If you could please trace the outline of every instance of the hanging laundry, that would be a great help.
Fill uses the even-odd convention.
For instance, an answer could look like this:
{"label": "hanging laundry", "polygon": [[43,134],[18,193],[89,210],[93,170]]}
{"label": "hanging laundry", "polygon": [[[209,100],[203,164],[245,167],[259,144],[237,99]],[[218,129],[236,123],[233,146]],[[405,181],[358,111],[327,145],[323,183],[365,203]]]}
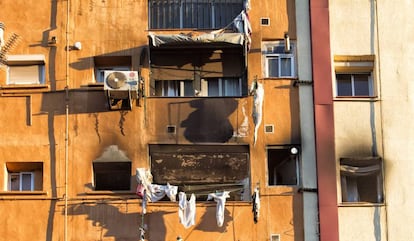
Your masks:
{"label": "hanging laundry", "polygon": [[256,187],[254,192],[252,196],[253,206],[252,210],[254,217],[254,222],[257,223],[258,221],[260,209],[260,204],[259,189]]}
{"label": "hanging laundry", "polygon": [[137,196],[141,198],[143,198],[145,195],[145,188],[143,184],[141,183],[140,182],[137,186],[136,193]]}
{"label": "hanging laundry", "polygon": [[[144,198],[142,200],[142,215],[146,214],[147,200],[148,199]],[[145,197],[146,195],[146,191],[144,188],[143,193]]]}
{"label": "hanging laundry", "polygon": [[181,225],[182,223],[185,228],[188,228],[195,224],[196,206],[196,199],[194,194],[191,194],[190,198],[187,202],[186,194],[184,192],[180,192],[179,195],[179,218]]}
{"label": "hanging laundry", "polygon": [[254,144],[255,146],[258,136],[258,130],[260,126],[262,121],[262,117],[264,96],[264,91],[263,84],[256,82],[255,83],[254,82],[250,91],[254,96],[254,102],[252,114],[254,125],[255,123],[254,134]]}
{"label": "hanging laundry", "polygon": [[164,185],[152,184],[148,185],[146,189],[148,190],[147,196],[148,195],[149,197],[151,202],[155,202],[160,200],[165,196],[167,195],[171,201],[175,202],[176,201],[176,197],[178,190],[178,186],[173,186],[168,183],[166,184],[168,185]]}
{"label": "hanging laundry", "polygon": [[[155,202],[160,200],[166,195],[168,196],[170,200],[174,202],[176,201],[176,197],[178,190],[178,186],[174,186],[169,184],[165,185],[152,184],[152,175],[149,171],[144,168],[137,168],[136,171],[136,178],[138,183],[137,192],[138,197],[142,194],[142,190],[138,190],[138,188],[147,190],[146,194],[146,198],[152,202]],[[141,184],[144,187],[140,187]]]}
{"label": "hanging laundry", "polygon": [[0,52],[2,48],[5,44],[4,35],[4,28],[5,30],[4,23],[2,22],[0,22]]}
{"label": "hanging laundry", "polygon": [[207,200],[209,200],[213,199],[217,202],[216,209],[216,213],[217,225],[221,228],[224,222],[224,214],[226,199],[230,197],[229,193],[231,193],[229,191],[225,191],[221,193],[212,193],[208,194],[208,196]]}

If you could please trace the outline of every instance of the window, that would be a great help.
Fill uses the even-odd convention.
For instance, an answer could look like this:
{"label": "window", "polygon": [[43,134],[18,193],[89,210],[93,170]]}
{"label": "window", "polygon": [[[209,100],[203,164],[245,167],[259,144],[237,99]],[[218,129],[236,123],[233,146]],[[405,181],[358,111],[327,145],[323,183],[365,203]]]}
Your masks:
{"label": "window", "polygon": [[291,152],[291,148],[287,147],[269,147],[267,151],[268,179],[268,183],[270,186],[275,185],[298,185],[299,178],[298,177],[299,170],[298,169],[298,157],[297,152]]}
{"label": "window", "polygon": [[7,66],[8,64],[7,73],[7,84],[12,85],[22,85],[41,84],[45,84],[45,66],[44,55],[9,55],[7,58]]}
{"label": "window", "polygon": [[195,96],[207,96],[211,97],[226,96],[242,96],[242,87],[241,78],[208,78],[206,79],[201,79],[197,85],[197,81],[187,80],[161,80],[155,81],[155,95],[158,96],[172,97]]}
{"label": "window", "polygon": [[291,78],[296,76],[295,67],[295,59],[294,55],[295,53],[294,44],[290,43],[290,50],[286,50],[285,45],[283,41],[274,42],[266,43],[265,42],[263,51],[264,55],[265,73],[265,77],[274,77],[278,78],[287,77]]}
{"label": "window", "polygon": [[161,81],[155,81],[155,86],[156,96],[176,97],[181,96],[194,96],[195,94],[192,81],[190,80],[165,80]]}
{"label": "window", "polygon": [[198,200],[206,200],[208,194],[212,192],[221,191],[230,191],[230,200],[242,200],[247,201],[251,198],[251,194],[249,190],[249,151],[248,146],[241,145],[237,146],[203,145],[204,146],[184,145],[150,145],[151,172],[154,184],[166,185],[168,183],[179,187],[179,190],[195,194]]}
{"label": "window", "polygon": [[215,29],[222,28],[230,24],[237,15],[243,10],[244,2],[243,0],[149,0],[149,24],[150,29],[169,29],[173,28],[180,29],[185,28],[208,29]]}
{"label": "window", "polygon": [[367,158],[341,158],[340,161],[341,188],[342,194],[342,203],[356,202],[383,203],[382,161],[380,157],[369,157]]}
{"label": "window", "polygon": [[370,73],[357,73],[349,74],[351,73],[343,74],[337,73],[336,76],[337,96],[373,96],[372,78]]}
{"label": "window", "polygon": [[122,161],[120,162],[112,161],[110,162],[107,161],[103,162],[93,162],[94,180],[95,190],[120,191],[131,190],[130,184],[131,180],[131,162]]}
{"label": "window", "polygon": [[362,55],[352,56],[334,55],[334,63],[336,76],[335,81],[335,93],[337,97],[374,97],[375,93],[374,88],[374,83],[372,75],[374,66],[374,62],[375,56],[371,55]]}
{"label": "window", "polygon": [[38,191],[42,190],[43,178],[43,163],[39,162],[7,162],[6,165],[8,177],[7,188],[8,191]]}
{"label": "window", "polygon": [[103,83],[104,81],[104,71],[116,70],[119,71],[130,71],[131,69],[131,57],[129,56],[95,56],[94,58],[95,70],[95,81],[99,83]]}
{"label": "window", "polygon": [[211,78],[206,80],[208,87],[208,91],[207,96],[241,96],[242,91],[241,88],[241,79],[239,78]]}

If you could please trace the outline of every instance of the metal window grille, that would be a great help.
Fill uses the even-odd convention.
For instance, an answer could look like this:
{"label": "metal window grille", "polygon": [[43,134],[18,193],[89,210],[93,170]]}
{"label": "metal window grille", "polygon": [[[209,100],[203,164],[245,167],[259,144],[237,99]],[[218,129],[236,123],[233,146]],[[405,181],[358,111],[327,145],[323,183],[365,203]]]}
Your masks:
{"label": "metal window grille", "polygon": [[223,28],[232,23],[233,19],[243,10],[243,0],[149,0],[149,24],[151,29],[168,29],[175,28],[180,29],[184,28],[209,29]]}

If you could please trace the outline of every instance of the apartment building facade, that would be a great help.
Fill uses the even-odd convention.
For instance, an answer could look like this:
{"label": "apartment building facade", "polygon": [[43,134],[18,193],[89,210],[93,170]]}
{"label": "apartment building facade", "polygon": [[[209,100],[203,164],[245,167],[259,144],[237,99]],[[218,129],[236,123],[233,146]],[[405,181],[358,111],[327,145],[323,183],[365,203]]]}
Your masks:
{"label": "apartment building facade", "polygon": [[329,1],[330,48],[332,76],[332,102],[334,134],[332,139],[335,144],[335,151],[339,233],[340,240],[403,240],[412,239],[414,233],[407,224],[413,217],[408,201],[412,196],[410,191],[413,181],[411,173],[412,165],[408,148],[413,140],[411,132],[412,126],[413,104],[410,92],[411,87],[410,79],[414,71],[409,67],[413,49],[411,41],[413,34],[411,26],[414,21],[409,17],[413,4],[407,1]]}
{"label": "apartment building facade", "polygon": [[[312,6],[306,1],[181,0],[65,1],[42,1],[4,1],[0,3],[1,40],[0,99],[1,114],[0,164],[4,171],[0,180],[0,209],[3,214],[0,235],[10,240],[204,240],[318,240],[318,209],[314,134],[309,12]],[[320,220],[328,220],[330,213],[321,208]]]}

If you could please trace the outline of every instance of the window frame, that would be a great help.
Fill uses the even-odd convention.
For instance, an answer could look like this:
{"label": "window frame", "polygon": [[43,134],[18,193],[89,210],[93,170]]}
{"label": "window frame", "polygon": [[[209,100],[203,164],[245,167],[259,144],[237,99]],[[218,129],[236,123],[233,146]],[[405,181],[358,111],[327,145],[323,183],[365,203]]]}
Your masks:
{"label": "window frame", "polygon": [[[34,176],[35,176],[34,172],[11,172],[13,173],[8,173],[8,191],[34,191]],[[23,175],[30,175],[30,188],[29,190],[23,189],[24,184],[23,183]],[[16,173],[19,177],[19,189],[17,190],[12,189],[12,177],[15,176],[16,176]]]}
{"label": "window frame", "polygon": [[[342,72],[336,72],[335,75],[335,81],[336,91],[335,93],[336,97],[351,97],[349,98],[358,97],[368,97],[370,98],[375,97],[374,90],[374,85],[372,76],[372,72],[352,72],[348,73]],[[350,75],[351,79],[350,78],[351,84],[351,95],[341,95],[339,94],[339,90],[338,75]],[[358,75],[366,75],[368,76],[366,82],[367,80],[368,88],[368,94],[366,95],[357,95],[355,94],[356,90],[355,81],[355,76]]]}
{"label": "window frame", "polygon": [[[296,67],[296,44],[292,41],[290,41],[290,51],[285,51],[285,42],[281,40],[279,41],[263,42],[262,50],[262,54],[264,63],[264,74],[265,78],[297,78]],[[274,59],[278,59],[278,67],[276,76],[271,76],[270,73],[270,66],[271,68],[269,61]],[[282,59],[290,59],[290,75],[285,75],[282,73],[283,67]],[[283,51],[278,52],[278,49],[283,49]],[[270,52],[269,49],[273,49]]]}

